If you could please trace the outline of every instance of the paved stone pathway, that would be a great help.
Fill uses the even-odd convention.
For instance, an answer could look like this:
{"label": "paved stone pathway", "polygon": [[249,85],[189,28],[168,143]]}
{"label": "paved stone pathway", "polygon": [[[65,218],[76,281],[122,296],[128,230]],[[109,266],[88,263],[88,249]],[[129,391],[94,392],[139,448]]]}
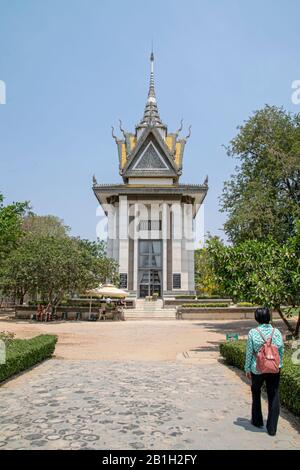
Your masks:
{"label": "paved stone pathway", "polygon": [[182,360],[175,362],[154,362],[70,361],[53,359],[44,363],[27,373],[7,383],[0,388],[0,448],[5,449],[295,449],[300,448],[300,433],[286,418],[290,416],[286,412],[280,420],[277,437],[269,437],[264,430],[258,430],[249,424],[250,389],[234,372],[214,359],[197,363]]}

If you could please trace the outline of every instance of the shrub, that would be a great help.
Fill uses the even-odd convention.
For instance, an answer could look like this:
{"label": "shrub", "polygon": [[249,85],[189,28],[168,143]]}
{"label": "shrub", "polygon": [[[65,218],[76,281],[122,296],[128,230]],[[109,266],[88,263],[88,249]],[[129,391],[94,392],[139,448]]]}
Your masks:
{"label": "shrub", "polygon": [[115,305],[114,302],[110,302],[112,303],[107,303],[105,306],[105,307],[107,310],[111,310],[115,309]]}
{"label": "shrub", "polygon": [[48,304],[48,302],[44,301],[29,301],[28,304],[28,306],[33,306],[37,308],[38,304],[42,306],[45,306],[45,308]]}
{"label": "shrub", "polygon": [[255,305],[253,303],[249,302],[240,302],[236,304],[239,307],[254,307]]}
{"label": "shrub", "polygon": [[185,294],[187,295],[181,294],[183,295],[175,295],[175,299],[195,299],[196,297],[195,295],[191,295]]}
{"label": "shrub", "polygon": [[[280,394],[281,403],[296,415],[300,415],[300,365],[293,364],[291,356],[292,356],[292,351],[287,349],[284,356],[283,367],[281,371]],[[246,340],[240,340],[232,342],[227,341],[220,344],[220,352],[228,364],[239,368],[240,369],[244,370],[246,346]]]}
{"label": "shrub", "polygon": [[175,295],[175,299],[195,299],[193,300],[202,299],[207,299],[205,300],[214,299],[226,299],[231,300],[230,297],[226,296],[218,295],[206,295],[200,294],[196,295],[188,294],[178,294],[180,295]]}
{"label": "shrub", "polygon": [[217,308],[217,307],[221,308],[225,308],[229,307],[229,303],[202,303],[198,302],[200,303],[191,303],[183,304],[182,307],[185,308],[204,308],[213,307]]}
{"label": "shrub", "polygon": [[231,300],[231,297],[227,295],[221,294],[208,295],[204,295],[201,293],[200,293],[195,296],[199,299],[226,299]]}
{"label": "shrub", "polygon": [[[59,307],[87,307],[87,309],[90,305],[90,300],[73,299],[75,300],[62,301],[56,306]],[[36,302],[30,301],[29,303],[28,301],[28,306],[33,307],[36,311],[38,304],[39,304],[43,306],[47,306],[48,304],[49,303],[41,302]],[[98,305],[105,300],[101,299],[94,299],[93,297],[92,301],[92,305]]]}
{"label": "shrub", "polygon": [[1,331],[0,334],[0,341],[2,341],[4,342],[6,347],[12,342],[15,336],[16,335],[12,332]]}
{"label": "shrub", "polygon": [[53,335],[40,335],[28,340],[24,340],[18,339],[14,340],[7,346],[6,353],[6,363],[0,365],[0,382],[5,380],[14,375],[25,370],[46,359],[51,357],[54,351],[57,340],[57,336]]}
{"label": "shrub", "polygon": [[225,358],[227,363],[240,369],[244,369],[245,360],[246,346],[246,341],[242,340],[237,341],[228,341],[220,343],[220,351],[221,355]]}

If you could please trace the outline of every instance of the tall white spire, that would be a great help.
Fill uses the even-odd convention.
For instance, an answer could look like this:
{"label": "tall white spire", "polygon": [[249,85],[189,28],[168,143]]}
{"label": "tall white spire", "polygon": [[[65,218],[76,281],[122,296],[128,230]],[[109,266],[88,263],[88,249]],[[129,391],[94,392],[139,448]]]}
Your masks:
{"label": "tall white spire", "polygon": [[152,49],[150,57],[150,79],[148,95],[144,111],[143,117],[138,127],[146,127],[150,125],[160,127],[165,127],[160,118],[157,103],[155,91],[154,80],[154,54]]}

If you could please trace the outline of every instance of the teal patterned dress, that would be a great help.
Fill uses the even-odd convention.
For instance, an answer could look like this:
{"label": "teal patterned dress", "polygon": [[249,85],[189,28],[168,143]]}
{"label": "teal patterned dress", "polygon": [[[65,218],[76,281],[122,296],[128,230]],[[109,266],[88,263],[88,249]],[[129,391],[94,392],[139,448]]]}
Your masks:
{"label": "teal patterned dress", "polygon": [[[245,372],[251,372],[255,374],[260,374],[256,368],[256,358],[254,352],[257,354],[261,347],[263,346],[264,342],[261,336],[257,330],[253,328],[249,331],[246,350]],[[278,349],[280,357],[280,368],[282,367],[283,363],[284,345],[282,336],[279,330],[275,329],[272,340],[272,344],[276,345]],[[273,327],[269,324],[263,324],[258,326],[259,329],[265,338],[268,339],[272,332]]]}

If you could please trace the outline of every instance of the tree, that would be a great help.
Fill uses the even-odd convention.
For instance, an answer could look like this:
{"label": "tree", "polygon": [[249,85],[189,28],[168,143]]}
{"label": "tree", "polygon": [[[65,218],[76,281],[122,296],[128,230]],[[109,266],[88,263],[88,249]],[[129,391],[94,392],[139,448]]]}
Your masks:
{"label": "tree", "polygon": [[0,266],[4,259],[16,246],[18,241],[23,234],[22,225],[22,218],[26,212],[28,210],[29,206],[27,202],[19,202],[11,204],[4,206],[4,197],[0,192]]}
{"label": "tree", "polygon": [[103,255],[95,256],[95,248],[91,248],[93,244],[81,240],[68,237],[59,237],[30,234],[22,238],[22,243],[7,257],[0,278],[0,284],[5,292],[16,296],[22,302],[25,294],[30,294],[34,299],[38,295],[55,307],[67,295],[71,292],[77,291],[81,292],[87,289],[96,287],[99,283],[104,281],[109,274],[113,278],[116,266]]}
{"label": "tree", "polygon": [[208,296],[217,294],[219,295],[221,294],[220,289],[216,282],[209,253],[206,246],[200,249],[196,249],[194,254],[195,260],[195,285],[196,291]]}
{"label": "tree", "polygon": [[[267,306],[277,311],[289,330],[295,337],[299,337],[300,321],[300,224],[296,223],[295,235],[290,237],[284,245],[271,238],[264,241],[248,240],[234,246],[224,246],[220,240],[213,239],[208,242],[208,252],[211,258],[216,282],[220,284],[226,293],[238,301],[248,301],[255,304]],[[289,318],[291,310],[283,306],[290,306],[293,310],[298,312],[298,318],[295,325]]]}
{"label": "tree", "polygon": [[224,226],[225,232],[233,243],[239,243],[248,239],[254,239],[263,240],[270,235],[279,242],[283,242],[294,233],[295,220],[300,218],[300,114],[291,114],[274,106],[266,106],[265,108],[254,113],[239,129],[238,135],[232,140],[227,148],[227,155],[237,158],[239,163],[235,174],[231,176],[230,180],[224,183],[223,193],[221,197],[221,211],[228,213],[228,218]]}
{"label": "tree", "polygon": [[94,261],[95,276],[97,277],[98,283],[110,282],[116,285],[119,284],[118,263],[112,258],[107,257],[107,243],[103,240],[92,241],[85,239],[78,239],[78,242],[81,243],[84,248],[88,250]]}
{"label": "tree", "polygon": [[69,230],[70,232],[70,227],[66,226],[63,220],[57,217],[52,215],[40,216],[35,214],[31,212],[24,217],[23,216],[22,226],[23,230],[28,234],[35,234],[43,236],[64,237],[68,236]]}

